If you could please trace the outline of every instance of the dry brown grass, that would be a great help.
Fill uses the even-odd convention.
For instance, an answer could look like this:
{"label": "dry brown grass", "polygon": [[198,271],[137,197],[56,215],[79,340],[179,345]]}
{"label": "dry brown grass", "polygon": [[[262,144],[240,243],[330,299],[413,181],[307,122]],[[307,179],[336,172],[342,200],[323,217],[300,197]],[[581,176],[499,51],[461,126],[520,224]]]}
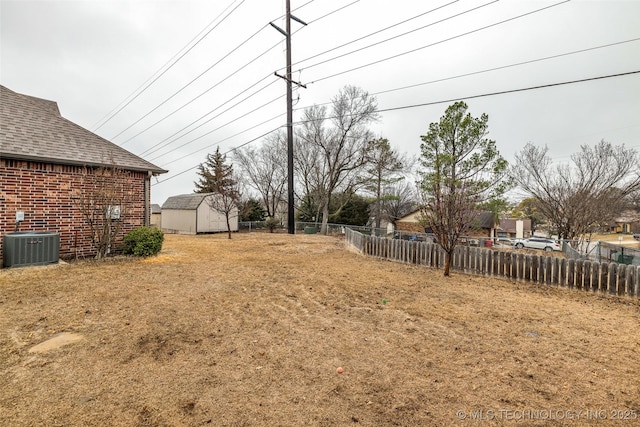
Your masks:
{"label": "dry brown grass", "polygon": [[[346,249],[341,239],[314,235],[236,234],[231,241],[223,235],[191,236],[168,235],[161,255],[147,259],[123,259],[0,271],[0,425],[95,426],[300,426],[362,426],[597,425],[603,424],[637,425],[640,407],[640,307],[637,301],[459,274],[445,280],[440,271],[367,258]],[[81,334],[85,340],[44,353],[29,353],[29,349],[61,331]],[[573,420],[545,420],[547,412],[506,412],[506,411],[575,411]],[[484,410],[483,421],[469,419],[470,411]],[[616,422],[609,419],[616,414],[636,419]],[[464,411],[468,419],[460,420],[456,412]],[[553,416],[569,416],[567,412],[555,412]]]}

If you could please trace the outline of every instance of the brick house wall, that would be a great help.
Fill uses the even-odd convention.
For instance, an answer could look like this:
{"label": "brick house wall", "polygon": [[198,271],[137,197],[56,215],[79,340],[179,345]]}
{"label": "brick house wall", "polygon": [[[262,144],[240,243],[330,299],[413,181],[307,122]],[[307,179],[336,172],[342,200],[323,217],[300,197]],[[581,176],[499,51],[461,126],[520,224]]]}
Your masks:
{"label": "brick house wall", "polygon": [[[24,211],[24,221],[20,223],[18,231],[46,231],[60,233],[60,258],[65,259],[92,257],[96,252],[91,241],[89,230],[81,211],[73,199],[74,193],[90,191],[86,170],[91,174],[92,169],[78,166],[18,160],[0,159],[0,264],[3,258],[3,235],[15,231],[16,211]],[[116,242],[121,242],[123,235],[134,228],[148,224],[149,206],[149,178],[147,172],[126,172],[127,189],[132,193],[133,202],[123,210],[127,212],[122,218],[121,230]]]}

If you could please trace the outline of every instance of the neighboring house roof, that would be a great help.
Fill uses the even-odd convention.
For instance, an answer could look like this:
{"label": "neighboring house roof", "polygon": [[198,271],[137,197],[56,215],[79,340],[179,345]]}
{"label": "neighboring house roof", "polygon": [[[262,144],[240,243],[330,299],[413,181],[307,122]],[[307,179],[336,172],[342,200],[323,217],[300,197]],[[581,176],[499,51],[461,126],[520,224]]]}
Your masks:
{"label": "neighboring house roof", "polygon": [[56,102],[20,94],[0,85],[0,158],[85,166],[100,166],[105,167],[116,166],[123,169],[137,171],[151,171],[154,175],[168,172],[70,121],[61,116]]}
{"label": "neighboring house roof", "polygon": [[214,193],[195,193],[191,194],[186,194],[182,195],[172,196],[167,199],[162,206],[162,210],[196,210],[205,198]]}
{"label": "neighboring house roof", "polygon": [[493,229],[495,226],[495,215],[491,212],[480,212],[471,226],[483,229]]}
{"label": "neighboring house roof", "polygon": [[419,222],[421,212],[420,210],[416,210],[412,212],[411,212],[404,216],[398,219],[397,222]]}
{"label": "neighboring house roof", "polygon": [[[480,212],[474,221],[471,227],[491,229],[494,228],[494,215],[490,212]],[[399,219],[398,222],[419,222],[420,210],[416,210]]]}
{"label": "neighboring house roof", "polygon": [[615,223],[631,223],[640,222],[640,213],[631,210],[627,210],[617,217],[614,220]]}
{"label": "neighboring house roof", "polygon": [[161,206],[158,204],[151,204],[151,214],[160,214],[161,212]]}

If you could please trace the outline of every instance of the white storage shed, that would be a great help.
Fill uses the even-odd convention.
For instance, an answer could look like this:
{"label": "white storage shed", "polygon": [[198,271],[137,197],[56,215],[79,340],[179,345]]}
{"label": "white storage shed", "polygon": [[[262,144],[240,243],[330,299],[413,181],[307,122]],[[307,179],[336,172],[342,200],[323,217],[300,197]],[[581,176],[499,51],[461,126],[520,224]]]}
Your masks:
{"label": "white storage shed", "polygon": [[[191,234],[221,232],[227,232],[227,227],[224,213],[215,210],[210,207],[208,200],[216,196],[211,193],[194,193],[169,197],[162,206],[162,220],[161,224],[163,232],[178,234]],[[238,211],[236,207],[230,217],[230,225],[231,231],[238,231]]]}

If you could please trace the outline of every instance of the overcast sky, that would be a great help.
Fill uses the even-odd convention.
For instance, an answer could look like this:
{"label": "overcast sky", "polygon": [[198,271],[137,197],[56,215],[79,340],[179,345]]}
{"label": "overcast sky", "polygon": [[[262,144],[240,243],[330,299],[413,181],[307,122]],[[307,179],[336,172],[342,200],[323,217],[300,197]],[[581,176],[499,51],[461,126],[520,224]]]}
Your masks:
{"label": "overcast sky", "polygon": [[[498,93],[640,71],[640,0],[567,1],[481,0],[291,0],[293,14],[309,25],[292,22],[293,79],[308,86],[295,91],[295,121],[304,107],[326,103],[345,85],[356,85],[377,97],[382,119],[372,127],[378,136],[387,138],[398,151],[419,155],[420,138],[454,100],[465,99],[473,116],[489,115],[490,138],[495,140],[502,155],[509,161],[528,142],[549,146],[552,158],[562,163],[583,144],[593,145],[602,139],[640,149],[640,73],[503,94]],[[169,171],[154,181],[151,202],[161,204],[170,196],[194,192],[195,167],[219,146],[223,153],[246,143],[260,145],[261,135],[286,124],[285,82],[274,75],[285,67],[284,37],[269,25],[270,21],[284,29],[285,0],[64,0],[0,0],[0,83],[16,92],[56,101],[63,116]]]}

